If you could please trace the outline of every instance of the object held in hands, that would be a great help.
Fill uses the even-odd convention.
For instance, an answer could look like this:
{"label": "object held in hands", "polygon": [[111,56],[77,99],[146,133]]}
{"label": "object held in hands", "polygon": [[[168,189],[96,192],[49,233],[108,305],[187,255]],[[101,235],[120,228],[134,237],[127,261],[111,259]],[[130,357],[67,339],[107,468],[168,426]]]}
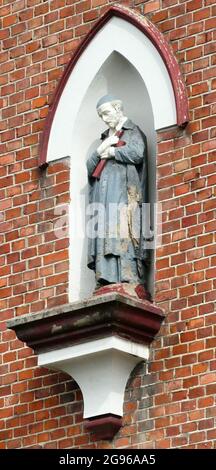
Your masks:
{"label": "object held in hands", "polygon": [[[101,159],[94,171],[92,175],[92,177],[99,179],[100,179],[100,176],[106,164],[106,159]],[[125,142],[122,140],[118,140],[118,142],[114,145],[112,146],[116,147],[120,147],[125,145]],[[121,131],[116,132],[115,136],[116,135],[120,139],[122,136],[124,132],[124,131],[121,130]]]}

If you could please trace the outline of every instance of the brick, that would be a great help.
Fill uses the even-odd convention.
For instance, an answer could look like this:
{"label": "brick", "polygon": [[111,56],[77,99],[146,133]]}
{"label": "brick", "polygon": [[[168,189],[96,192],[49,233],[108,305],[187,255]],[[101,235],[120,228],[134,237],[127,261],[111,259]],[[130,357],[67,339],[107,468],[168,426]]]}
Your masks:
{"label": "brick", "polygon": [[105,4],[106,2],[106,0],[92,0],[92,8],[94,8]]}
{"label": "brick", "polygon": [[36,100],[33,100],[33,108],[40,108],[47,104],[47,101],[45,97],[39,97],[41,98],[37,98]]}
{"label": "brick", "polygon": [[191,352],[198,351],[204,348],[204,342],[202,341],[194,341],[194,343],[191,343],[189,346],[189,351]]}
{"label": "brick", "polygon": [[[74,8],[73,6],[69,6],[67,7],[66,7],[60,10],[60,18],[64,18],[69,17],[74,15]],[[79,7],[79,5],[76,6]]]}
{"label": "brick", "polygon": [[60,20],[53,23],[53,24],[49,26],[49,32],[50,34],[54,34],[55,33],[63,30],[64,28],[64,20]]}
{"label": "brick", "polygon": [[195,432],[197,433],[192,433],[189,439],[189,442],[193,443],[196,442],[200,442],[200,441],[202,442],[205,437],[205,433],[203,432]]}
{"label": "brick", "polygon": [[204,93],[208,91],[208,84],[206,83],[199,83],[201,84],[196,84],[192,86],[192,95],[195,95]]}
{"label": "brick", "polygon": [[88,21],[92,21],[98,18],[99,14],[99,11],[97,10],[94,10],[86,12],[83,14],[83,19],[85,23],[90,22]]}
{"label": "brick", "polygon": [[191,364],[197,361],[197,357],[196,354],[188,354],[182,358],[182,364],[186,365],[187,364]]}
{"label": "brick", "polygon": [[[188,61],[199,58],[200,57],[202,57],[203,53],[203,47],[201,46],[197,46],[199,47],[195,47],[187,51],[186,52],[186,60]],[[194,92],[193,94],[195,94]]]}
{"label": "brick", "polygon": [[182,226],[183,228],[193,225],[197,224],[197,216],[195,215],[191,216],[190,216],[183,218],[182,219]]}
{"label": "brick", "polygon": [[160,2],[158,1],[151,1],[145,5],[144,6],[144,14],[145,14],[158,10],[160,7]]}
{"label": "brick", "polygon": [[43,15],[48,12],[49,8],[49,7],[48,3],[47,3],[40,5],[36,6],[34,10],[34,14],[36,17],[40,15]]}
{"label": "brick", "polygon": [[213,92],[209,93],[203,97],[204,104],[215,103],[216,92]]}
{"label": "brick", "polygon": [[200,384],[205,385],[205,384],[214,383],[216,379],[216,374],[214,373],[210,373],[212,374],[206,374],[203,376],[201,376],[200,380]]}
{"label": "brick", "polygon": [[202,127],[203,129],[214,126],[216,125],[216,117],[214,116],[210,117],[206,119],[203,119],[202,122]]}
{"label": "brick", "polygon": [[[216,25],[215,18],[211,18],[210,16],[210,18],[205,20],[205,30],[211,29],[215,28],[215,23]],[[206,13],[210,12],[208,11],[208,9]]]}
{"label": "brick", "polygon": [[199,11],[194,13],[194,20],[197,21],[207,18],[210,16],[210,9],[208,8],[202,8],[204,9],[200,9]]}
{"label": "brick", "polygon": [[3,27],[6,28],[13,25],[17,22],[18,18],[17,15],[10,15],[5,17],[4,17],[2,21]]}
{"label": "brick", "polygon": [[191,11],[196,10],[202,8],[202,0],[192,0],[188,2],[187,1],[186,9],[187,11]]}

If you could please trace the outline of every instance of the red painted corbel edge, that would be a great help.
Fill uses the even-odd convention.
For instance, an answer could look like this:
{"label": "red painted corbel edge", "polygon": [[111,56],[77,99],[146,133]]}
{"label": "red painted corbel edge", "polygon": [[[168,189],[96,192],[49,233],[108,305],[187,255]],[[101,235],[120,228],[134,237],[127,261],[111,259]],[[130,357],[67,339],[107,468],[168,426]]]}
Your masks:
{"label": "red painted corbel edge", "polygon": [[115,5],[109,8],[109,10],[97,21],[89,32],[84,38],[76,50],[73,56],[68,64],[58,85],[45,123],[45,127],[41,137],[39,152],[39,168],[45,168],[48,164],[46,160],[49,137],[52,124],[59,100],[69,77],[76,63],[93,38],[104,25],[113,17],[118,17],[132,24],[145,34],[156,48],[161,56],[163,61],[165,64],[171,80],[175,97],[177,116],[177,122],[178,126],[183,127],[187,125],[189,118],[188,101],[185,86],[178,63],[173,51],[162,34],[147,18],[142,16],[136,12],[124,7]]}

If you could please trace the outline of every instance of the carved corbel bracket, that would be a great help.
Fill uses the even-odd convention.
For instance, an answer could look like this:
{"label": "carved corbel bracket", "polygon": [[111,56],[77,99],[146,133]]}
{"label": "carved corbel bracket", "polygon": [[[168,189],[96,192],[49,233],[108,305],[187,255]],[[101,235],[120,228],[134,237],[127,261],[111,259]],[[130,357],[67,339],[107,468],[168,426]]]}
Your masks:
{"label": "carved corbel bracket", "polygon": [[17,337],[31,347],[38,356],[38,365],[63,371],[67,373],[76,380],[82,392],[84,401],[84,417],[87,421],[86,428],[95,433],[99,439],[111,439],[121,426],[122,422],[124,394],[126,384],[130,374],[136,365],[149,357],[149,347],[159,330],[164,317],[163,310],[146,300],[138,300],[130,296],[113,292],[96,296],[87,300],[66,305],[55,309],[17,318],[8,322],[8,327],[16,332]]}

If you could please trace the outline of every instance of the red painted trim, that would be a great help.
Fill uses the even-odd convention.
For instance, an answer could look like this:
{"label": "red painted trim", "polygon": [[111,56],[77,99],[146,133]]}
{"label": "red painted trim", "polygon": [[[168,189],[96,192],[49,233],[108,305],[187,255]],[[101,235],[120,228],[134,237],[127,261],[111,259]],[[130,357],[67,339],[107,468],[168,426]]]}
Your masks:
{"label": "red painted trim", "polygon": [[147,301],[136,299],[127,295],[123,295],[118,293],[110,293],[99,297],[95,296],[87,301],[75,304],[63,306],[57,314],[55,310],[47,311],[40,319],[37,314],[29,321],[25,322],[24,316],[21,321],[12,325],[8,322],[8,327],[14,330],[21,341],[25,342],[38,354],[44,352],[92,340],[92,339],[115,335],[133,341],[144,344],[150,344],[157,334],[164,319],[164,313],[159,307]]}
{"label": "red painted trim", "polygon": [[97,440],[109,440],[113,439],[114,436],[122,426],[122,418],[116,415],[109,414],[105,415],[102,415],[85,421],[85,427],[88,432],[90,432],[94,433]]}
{"label": "red painted trim", "polygon": [[175,97],[177,114],[177,124],[183,127],[186,125],[189,119],[188,102],[186,91],[178,63],[172,50],[162,34],[148,19],[127,8],[118,6],[112,6],[96,23],[80,44],[67,66],[56,90],[46,121],[40,144],[39,155],[39,167],[46,167],[46,160],[49,137],[53,120],[60,98],[68,79],[75,65],[83,52],[101,28],[113,17],[118,17],[132,24],[145,34],[156,48],[161,56],[170,76],[173,87]]}
{"label": "red painted trim", "polygon": [[[150,293],[148,292],[143,284],[137,284],[132,291],[130,284],[121,283],[113,284],[103,286],[94,291],[93,295],[95,296],[102,295],[108,293],[113,293],[111,292],[134,296],[135,299],[141,299],[145,300],[152,301]],[[130,289],[128,293],[127,288],[129,286]]]}

